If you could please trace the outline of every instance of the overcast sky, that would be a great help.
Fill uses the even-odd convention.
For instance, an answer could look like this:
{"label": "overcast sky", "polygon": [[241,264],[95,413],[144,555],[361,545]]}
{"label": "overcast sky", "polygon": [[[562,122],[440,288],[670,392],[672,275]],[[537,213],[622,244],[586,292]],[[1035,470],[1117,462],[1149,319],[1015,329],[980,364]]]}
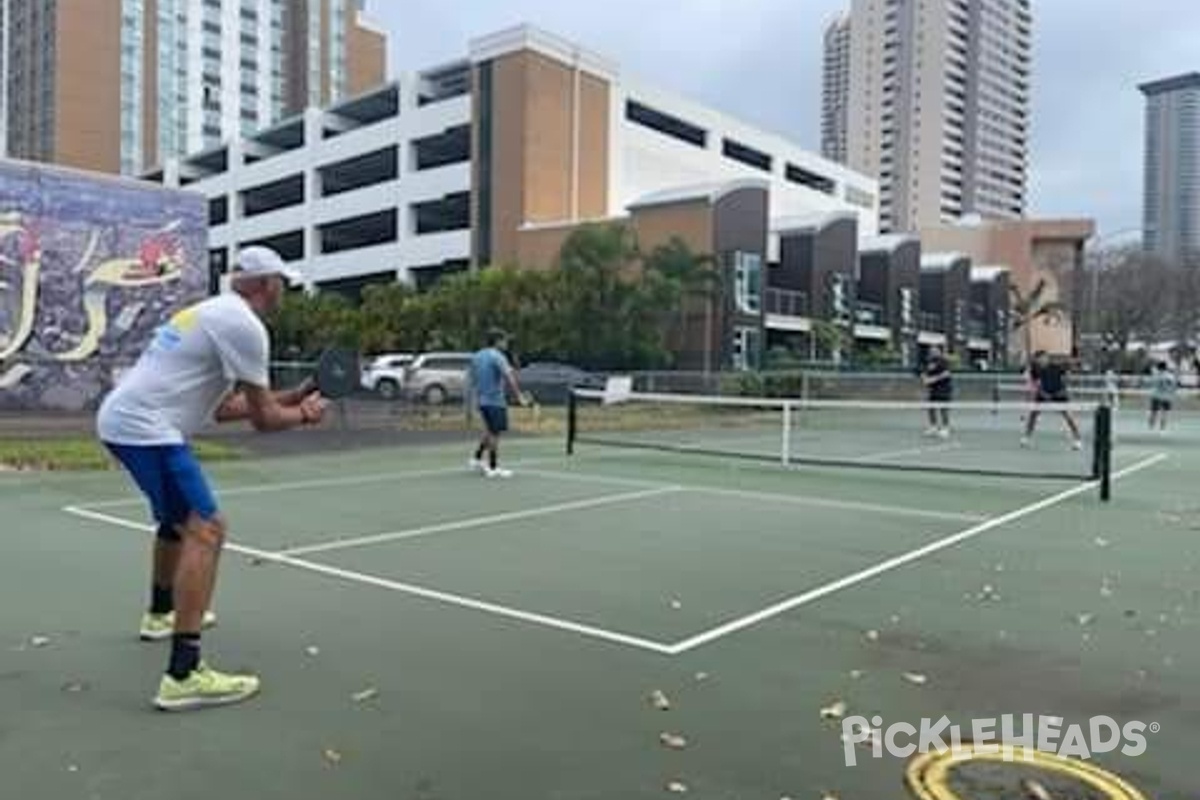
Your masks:
{"label": "overcast sky", "polygon": [[[465,55],[468,39],[525,21],[568,37],[619,62],[624,71],[790,137],[819,152],[821,33],[824,23],[850,0],[454,0],[368,0],[368,14],[390,32],[391,71],[418,69]],[[1106,236],[1140,224],[1143,105],[1137,86],[1140,82],[1200,68],[1200,0],[1033,0],[1035,42],[1031,214],[1095,216]]]}

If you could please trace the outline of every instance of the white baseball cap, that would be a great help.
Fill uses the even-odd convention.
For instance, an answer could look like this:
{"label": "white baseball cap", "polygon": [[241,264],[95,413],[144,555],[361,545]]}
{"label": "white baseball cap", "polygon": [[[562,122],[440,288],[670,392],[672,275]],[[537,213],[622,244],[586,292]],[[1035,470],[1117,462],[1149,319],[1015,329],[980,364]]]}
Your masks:
{"label": "white baseball cap", "polygon": [[252,246],[241,250],[238,256],[237,265],[233,271],[235,275],[258,276],[279,275],[292,284],[298,284],[304,281],[299,271],[289,266],[275,250],[264,246]]}

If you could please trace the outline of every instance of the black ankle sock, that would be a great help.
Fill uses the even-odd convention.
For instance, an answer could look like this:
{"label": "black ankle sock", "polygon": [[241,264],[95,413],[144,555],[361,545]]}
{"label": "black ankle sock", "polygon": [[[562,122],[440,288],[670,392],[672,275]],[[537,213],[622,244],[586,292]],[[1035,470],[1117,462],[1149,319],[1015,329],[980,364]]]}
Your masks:
{"label": "black ankle sock", "polygon": [[167,673],[176,680],[182,680],[192,673],[199,665],[201,649],[201,635],[197,633],[175,633],[172,638],[172,643],[170,659]]}
{"label": "black ankle sock", "polygon": [[494,448],[489,451],[489,465],[491,469],[495,470],[497,467],[497,452]]}
{"label": "black ankle sock", "polygon": [[161,586],[155,583],[152,587],[152,592],[150,612],[157,615],[165,614],[173,611],[173,588],[168,586]]}

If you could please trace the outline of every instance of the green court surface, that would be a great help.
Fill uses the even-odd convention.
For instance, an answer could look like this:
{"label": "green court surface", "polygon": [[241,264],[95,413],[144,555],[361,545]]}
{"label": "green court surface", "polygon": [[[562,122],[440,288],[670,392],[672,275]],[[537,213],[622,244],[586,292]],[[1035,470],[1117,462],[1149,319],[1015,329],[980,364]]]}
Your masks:
{"label": "green court surface", "polygon": [[[165,645],[139,643],[135,629],[145,600],[150,537],[145,509],[121,473],[0,475],[0,712],[0,785],[6,798],[400,798],[405,800],[659,798],[675,780],[697,798],[905,798],[905,759],[858,749],[856,766],[846,766],[839,724],[820,712],[840,699],[853,714],[915,725],[946,716],[955,724],[1027,713],[1085,723],[1094,715],[1155,724],[1143,755],[1097,754],[1095,762],[1157,800],[1195,798],[1200,774],[1193,751],[1200,738],[1200,497],[1200,417],[1180,418],[1167,436],[1143,432],[1140,414],[1124,411],[1118,420],[1111,503],[1086,482],[755,463],[736,459],[581,444],[569,459],[558,439],[520,439],[506,445],[511,480],[489,481],[465,470],[466,445],[383,448],[219,464],[211,472],[233,532],[217,591],[218,627],[205,636],[206,656],[219,668],[253,667],[264,679],[263,695],[241,706],[180,715],[156,713],[148,703],[165,660]],[[1016,766],[953,785],[961,800],[1023,798]],[[995,457],[1020,466],[1062,456],[1064,434],[1049,416],[1033,451],[1005,450]],[[1057,785],[1056,797],[1095,800],[1103,794]],[[671,700],[670,710],[657,710],[647,699],[657,689]],[[663,732],[686,738],[683,750],[661,745]]]}

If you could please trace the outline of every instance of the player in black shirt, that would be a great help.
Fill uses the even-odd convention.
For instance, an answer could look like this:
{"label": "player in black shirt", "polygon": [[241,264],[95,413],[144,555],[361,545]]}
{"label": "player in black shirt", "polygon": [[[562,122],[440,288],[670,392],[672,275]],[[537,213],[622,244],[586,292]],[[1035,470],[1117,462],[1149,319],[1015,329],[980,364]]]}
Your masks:
{"label": "player in black shirt", "polygon": [[[929,357],[922,372],[922,381],[926,388],[928,402],[938,404],[952,402],[953,386],[949,363],[939,348],[935,347],[930,350]],[[946,407],[932,407],[928,407],[929,428],[925,435],[946,438],[950,437],[950,410]]]}
{"label": "player in black shirt", "polygon": [[[1038,351],[1034,356],[1034,360],[1030,367],[1030,378],[1036,389],[1035,403],[1065,404],[1070,402],[1066,383],[1067,365],[1052,362],[1045,351]],[[1077,450],[1083,448],[1078,426],[1068,409],[1063,409],[1061,413],[1072,436],[1072,447]],[[1029,446],[1031,437],[1035,429],[1040,412],[1032,409],[1026,420],[1026,427],[1021,442],[1022,447]]]}

